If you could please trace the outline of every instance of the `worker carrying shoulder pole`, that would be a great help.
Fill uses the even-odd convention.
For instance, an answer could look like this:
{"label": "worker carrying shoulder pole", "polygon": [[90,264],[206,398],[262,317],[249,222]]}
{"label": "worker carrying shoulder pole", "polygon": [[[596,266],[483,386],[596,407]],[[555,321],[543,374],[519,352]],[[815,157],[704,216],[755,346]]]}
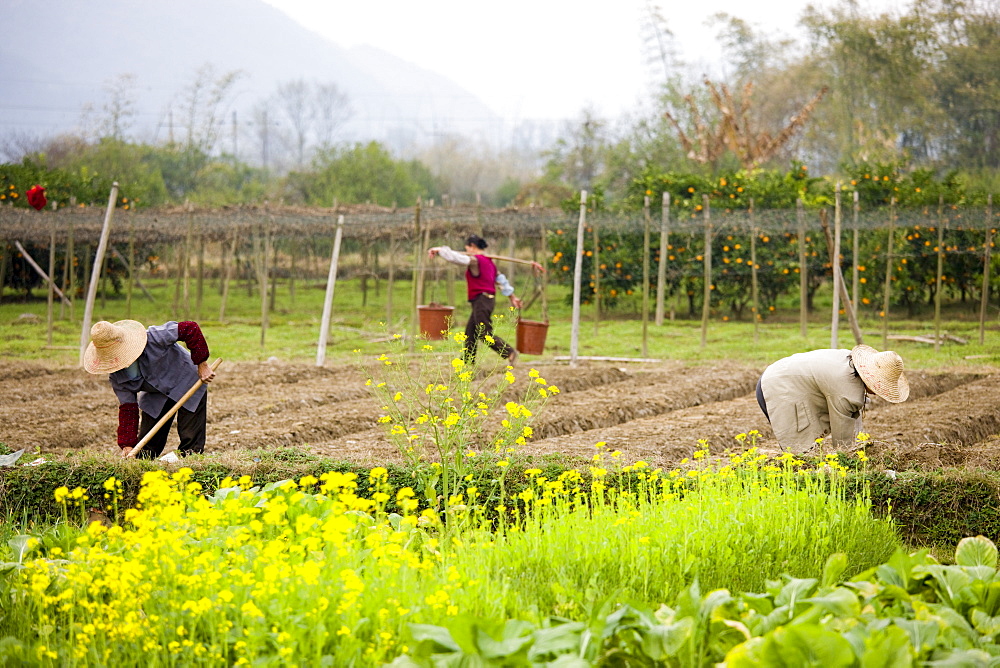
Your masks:
{"label": "worker carrying shoulder pole", "polygon": [[803,454],[825,435],[830,434],[835,448],[849,448],[854,444],[857,433],[862,430],[862,415],[871,396],[878,396],[892,403],[904,402],[909,396],[909,386],[903,372],[903,360],[893,351],[878,351],[868,345],[858,345],[851,349],[824,349],[795,354],[777,361],[766,368],[756,387],[756,396],[761,409],[770,422],[780,447]]}
{"label": "worker carrying shoulder pole", "polygon": [[[112,388],[119,400],[118,443],[124,457],[164,417],[197,381],[210,382],[215,376],[215,370],[208,364],[209,348],[197,322],[168,322],[163,325],[146,327],[134,320],[121,320],[114,323],[103,321],[95,323],[91,329],[91,341],[84,353],[84,368],[91,374],[108,373]],[[183,403],[177,413],[180,456],[203,452],[206,438],[207,390],[202,386]],[[158,458],[165,446],[170,426],[168,421],[137,455],[144,458]],[[177,341],[184,341],[188,351],[179,346]]]}
{"label": "worker carrying shoulder pole", "polygon": [[488,255],[483,252],[487,247],[487,241],[474,234],[465,240],[465,253],[457,252],[446,246],[431,247],[428,251],[430,257],[439,257],[451,263],[466,267],[466,278],[468,298],[472,311],[465,330],[464,361],[470,365],[475,362],[478,340],[482,339],[512,366],[517,362],[518,352],[514,347],[494,334],[491,320],[495,304],[495,294],[498,286],[502,295],[509,297],[513,308],[521,308],[522,302],[514,293],[514,289],[503,274],[498,272],[493,259],[501,259],[530,265],[537,271],[544,271],[539,263],[501,256]]}

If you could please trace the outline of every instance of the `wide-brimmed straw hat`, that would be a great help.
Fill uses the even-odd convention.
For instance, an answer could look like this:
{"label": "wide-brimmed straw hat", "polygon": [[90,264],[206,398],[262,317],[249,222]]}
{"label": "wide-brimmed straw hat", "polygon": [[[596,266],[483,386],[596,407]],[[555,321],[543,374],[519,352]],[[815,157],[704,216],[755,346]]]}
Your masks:
{"label": "wide-brimmed straw hat", "polygon": [[93,374],[111,373],[128,367],[142,354],[147,342],[147,330],[140,322],[132,320],[121,320],[114,323],[103,321],[96,322],[91,329],[91,341],[85,351],[83,365],[86,371]]}
{"label": "wide-brimmed straw hat", "polygon": [[878,396],[892,403],[899,403],[905,401],[908,397],[910,389],[907,381],[903,373],[903,360],[898,354],[892,351],[884,351],[880,352],[869,346],[861,344],[854,347],[851,352],[852,361],[857,372],[868,388]]}

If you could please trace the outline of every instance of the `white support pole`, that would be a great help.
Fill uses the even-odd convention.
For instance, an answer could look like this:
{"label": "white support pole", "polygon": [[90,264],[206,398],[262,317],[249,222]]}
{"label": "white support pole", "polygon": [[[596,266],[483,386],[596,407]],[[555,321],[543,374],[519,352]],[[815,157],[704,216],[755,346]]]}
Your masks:
{"label": "white support pole", "polygon": [[576,244],[576,250],[574,274],[570,355],[570,366],[575,368],[578,355],[579,338],[582,270],[582,262],[584,250],[584,236],[586,220],[586,208],[587,190],[581,190],[581,202]]}
{"label": "white support pole", "polygon": [[833,251],[831,260],[833,279],[833,296],[831,330],[831,349],[838,349],[838,338],[841,283],[842,279],[840,259],[841,241],[841,186],[839,181],[835,188],[835,205]]}
{"label": "white support pole", "polygon": [[327,344],[330,326],[330,320],[332,313],[332,305],[335,289],[337,274],[337,268],[341,243],[344,219],[344,215],[339,215],[337,223],[329,271],[322,318],[320,336],[317,351],[316,366],[322,367],[325,361]]}
{"label": "white support pole", "polygon": [[101,272],[108,243],[112,221],[119,190],[119,185],[116,180],[112,185],[100,239],[92,268],[81,331],[79,358],[79,366],[83,366],[84,354],[90,339],[90,331],[93,314],[93,309]]}
{"label": "white support pole", "polygon": [[670,193],[664,192],[662,196],[661,226],[660,233],[659,259],[657,270],[657,285],[655,315],[655,325],[660,326],[664,323],[666,286],[666,264],[668,255],[669,221]]}

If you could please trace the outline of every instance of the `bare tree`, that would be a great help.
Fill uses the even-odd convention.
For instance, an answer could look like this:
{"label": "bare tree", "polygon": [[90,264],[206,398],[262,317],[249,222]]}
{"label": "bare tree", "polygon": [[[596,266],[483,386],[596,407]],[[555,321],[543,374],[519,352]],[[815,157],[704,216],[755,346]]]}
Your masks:
{"label": "bare tree", "polygon": [[310,88],[304,80],[300,79],[279,84],[275,98],[275,105],[279,107],[283,116],[288,122],[292,135],[291,139],[294,145],[295,165],[301,167],[305,162],[305,150],[308,134],[311,128],[313,118],[312,107],[310,103]]}
{"label": "bare tree", "polygon": [[332,145],[334,136],[344,123],[352,117],[352,112],[348,96],[333,83],[316,84],[314,88],[314,101],[317,141],[320,148],[325,148]]}
{"label": "bare tree", "polygon": [[104,115],[99,128],[102,137],[108,137],[120,141],[125,139],[127,133],[133,125],[137,113],[136,104],[136,87],[138,76],[132,73],[126,73],[106,82],[104,87],[107,97],[103,107]]}
{"label": "bare tree", "polygon": [[682,124],[668,111],[664,115],[674,128],[689,158],[697,163],[713,165],[727,150],[733,152],[745,169],[755,168],[773,157],[803,126],[827,91],[825,86],[808,102],[802,107],[774,134],[758,126],[751,117],[753,82],[745,83],[740,98],[736,99],[725,84],[717,85],[707,79],[703,82],[709,91],[715,110],[710,110],[715,120],[710,123],[691,95],[685,97],[690,115],[690,129],[686,131]]}
{"label": "bare tree", "polygon": [[182,92],[183,127],[186,132],[186,148],[195,149],[208,154],[212,152],[222,131],[222,122],[226,113],[225,102],[232,92],[232,88],[242,75],[241,71],[236,70],[217,75],[214,66],[207,63],[198,69],[192,81]]}

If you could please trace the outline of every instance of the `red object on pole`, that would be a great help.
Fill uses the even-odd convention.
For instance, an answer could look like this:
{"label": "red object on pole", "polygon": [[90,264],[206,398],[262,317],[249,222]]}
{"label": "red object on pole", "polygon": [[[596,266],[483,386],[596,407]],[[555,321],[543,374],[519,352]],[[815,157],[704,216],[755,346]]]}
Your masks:
{"label": "red object on pole", "polygon": [[26,197],[29,204],[35,209],[39,211],[43,209],[47,204],[47,200],[45,196],[45,188],[39,185],[33,185],[26,193]]}

